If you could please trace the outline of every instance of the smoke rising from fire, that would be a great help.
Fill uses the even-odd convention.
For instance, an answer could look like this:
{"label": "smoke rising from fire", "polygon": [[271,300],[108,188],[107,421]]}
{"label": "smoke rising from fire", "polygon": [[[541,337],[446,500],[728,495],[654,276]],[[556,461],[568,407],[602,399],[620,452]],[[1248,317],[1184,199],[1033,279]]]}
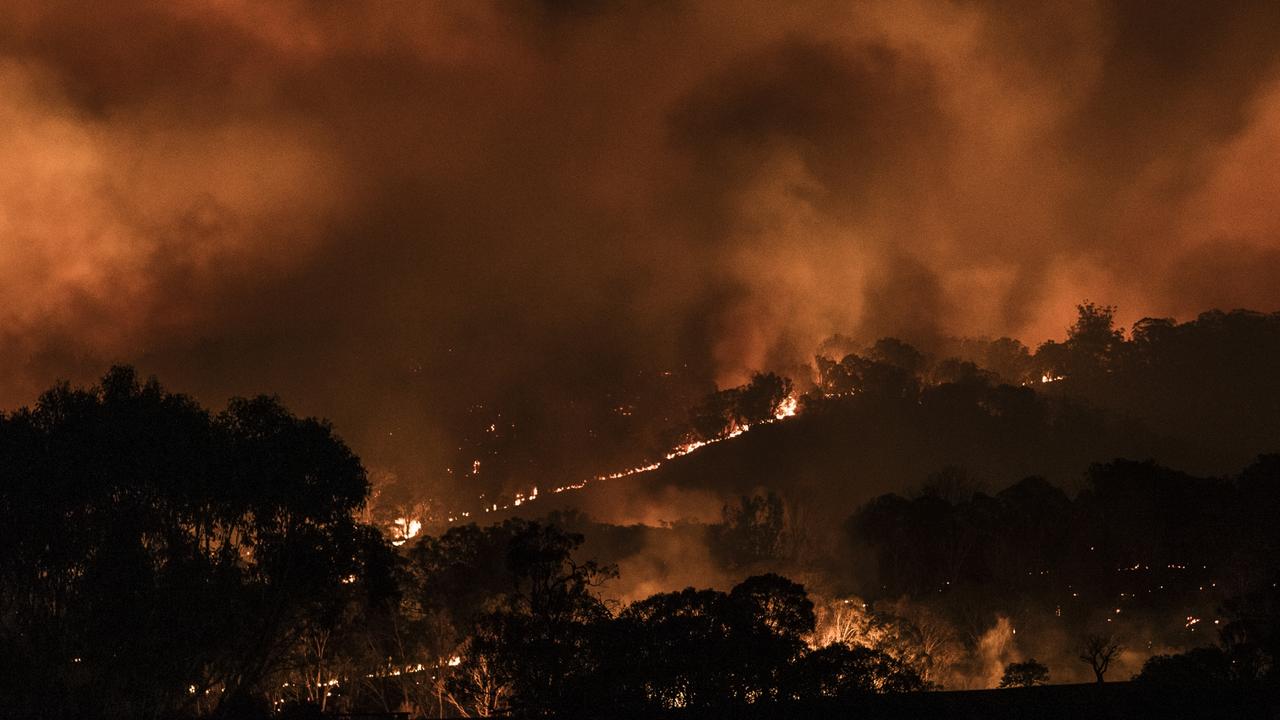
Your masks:
{"label": "smoke rising from fire", "polygon": [[1081,297],[1121,305],[1121,320],[1193,313],[1211,306],[1280,307],[1275,174],[1280,123],[1280,9],[1274,3],[1160,4],[833,3],[799,3],[402,3],[112,3],[88,13],[79,3],[7,3],[0,17],[0,340],[0,407],[16,407],[57,377],[88,381],[110,362],[128,361],[206,399],[274,390],[302,412],[326,415],[371,464],[432,482],[455,445],[451,421],[476,405],[558,407],[540,417],[548,427],[588,424],[581,406],[637,372],[686,367],[696,382],[738,384],[754,370],[798,368],[832,332],[870,338],[891,333],[925,345],[939,335],[1009,334],[1033,341],[1060,336]]}

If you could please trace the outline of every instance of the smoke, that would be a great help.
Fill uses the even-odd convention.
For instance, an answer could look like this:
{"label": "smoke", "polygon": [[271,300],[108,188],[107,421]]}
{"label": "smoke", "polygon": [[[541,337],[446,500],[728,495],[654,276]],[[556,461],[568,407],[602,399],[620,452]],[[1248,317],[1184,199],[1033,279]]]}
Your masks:
{"label": "smoke", "polygon": [[976,645],[975,652],[979,675],[970,679],[979,681],[978,687],[997,687],[1006,665],[1017,659],[1016,640],[1015,630],[1009,618],[999,614],[994,625],[981,636]]}
{"label": "smoke", "polygon": [[866,339],[890,333],[926,345],[942,335],[1014,335],[1032,342],[1060,336],[1080,298],[1120,304],[1123,323],[1147,314],[1186,316],[1210,306],[1278,307],[1275,166],[1280,108],[1275,3],[1158,5],[1139,3],[808,3],[767,3],[395,3],[112,3],[88,13],[79,3],[6,3],[0,18],[0,308],[0,408],[21,405],[57,378],[88,381],[111,362],[131,362],[214,405],[230,395],[276,391],[301,412],[328,416],[369,464],[443,493],[462,491],[446,472],[467,422],[524,407],[517,432],[540,453],[520,483],[564,468],[597,428],[597,405],[639,373],[681,369],[692,388],[739,383],[755,370],[799,368],[832,332]]}
{"label": "smoke", "polygon": [[673,527],[645,532],[643,545],[635,552],[618,561],[619,577],[604,587],[603,597],[625,604],[647,598],[656,593],[677,591],[686,587],[711,588],[726,591],[745,578],[741,574],[728,572],[713,557],[706,535],[710,531],[706,525],[683,524]]}

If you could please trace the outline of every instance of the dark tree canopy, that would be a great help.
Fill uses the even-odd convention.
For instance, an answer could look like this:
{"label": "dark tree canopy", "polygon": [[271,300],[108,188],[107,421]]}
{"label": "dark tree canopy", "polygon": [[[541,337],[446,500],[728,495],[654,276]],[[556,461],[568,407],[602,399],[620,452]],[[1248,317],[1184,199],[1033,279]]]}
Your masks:
{"label": "dark tree canopy", "polygon": [[426,538],[409,553],[414,576],[411,589],[421,611],[435,614],[446,636],[441,651],[457,648],[459,663],[447,682],[451,704],[459,711],[488,713],[504,711],[542,712],[554,708],[567,713],[578,704],[570,689],[581,685],[597,663],[595,647],[590,644],[592,627],[609,619],[609,613],[592,590],[617,572],[589,561],[579,564],[572,558],[583,537],[534,522],[513,520],[483,529],[473,525],[453,528],[438,538]]}
{"label": "dark tree canopy", "polygon": [[786,529],[786,516],[781,498],[775,492],[764,495],[742,496],[737,504],[726,504],[722,509],[722,524],[715,529],[713,539],[713,549],[727,567],[734,568],[747,567],[759,562],[778,559],[783,555]]}
{"label": "dark tree canopy", "polygon": [[1047,667],[1033,658],[1024,661],[1007,664],[999,684],[1000,688],[1021,687],[1031,687],[1048,683],[1049,679],[1049,671]]}
{"label": "dark tree canopy", "polygon": [[679,708],[726,708],[764,700],[783,700],[787,691],[784,679],[807,652],[802,637],[814,628],[813,606],[802,586],[776,575],[749,577],[727,593],[689,588],[679,592],[659,594],[627,606],[619,616],[615,640],[625,644],[617,656],[635,664],[630,673],[613,673],[640,706],[659,710]]}
{"label": "dark tree canopy", "polygon": [[1174,655],[1155,655],[1147,659],[1141,670],[1133,679],[1138,682],[1157,684],[1173,688],[1198,688],[1231,686],[1239,680],[1239,675],[1228,654],[1215,646],[1191,649],[1185,653]]}
{"label": "dark tree canopy", "polygon": [[692,410],[688,433],[696,440],[710,440],[720,438],[731,432],[774,419],[779,409],[792,392],[792,380],[771,373],[755,373],[747,384],[715,392],[709,395]]}
{"label": "dark tree canopy", "polygon": [[16,708],[42,708],[40,713],[144,717],[195,708],[211,689],[229,703],[258,691],[256,684],[283,662],[300,631],[329,620],[348,585],[362,579],[384,545],[376,531],[353,520],[369,489],[362,465],[325,422],[293,417],[275,398],[238,399],[214,416],[189,398],[168,393],[154,380],[140,382],[131,368],[116,367],[95,388],[77,389],[65,384],[44,393],[35,406],[0,418],[0,507],[7,520],[0,529],[0,601],[6,677],[17,682]]}

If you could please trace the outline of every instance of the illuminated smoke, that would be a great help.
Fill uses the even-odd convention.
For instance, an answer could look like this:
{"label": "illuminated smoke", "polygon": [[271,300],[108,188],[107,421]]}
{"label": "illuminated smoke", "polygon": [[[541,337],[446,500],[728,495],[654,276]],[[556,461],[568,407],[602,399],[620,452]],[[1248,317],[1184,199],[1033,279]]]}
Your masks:
{"label": "illuminated smoke", "polygon": [[976,654],[979,665],[978,675],[970,679],[978,687],[992,688],[997,687],[1007,664],[1020,659],[1016,643],[1016,630],[1008,617],[999,614],[994,625],[982,634],[977,643]]}
{"label": "illuminated smoke", "polygon": [[[18,407],[56,379],[90,380],[112,362],[132,362],[215,406],[230,396],[276,391],[299,412],[327,416],[373,469],[392,471],[457,504],[475,491],[447,475],[467,407],[550,406],[572,390],[582,402],[614,403],[606,392],[637,372],[686,367],[697,383],[731,385],[764,368],[790,373],[832,332],[867,340],[890,334],[924,345],[943,334],[1058,338],[1082,297],[1120,305],[1125,326],[1142,315],[1189,315],[1211,306],[1276,308],[1280,256],[1275,172],[1258,158],[1275,156],[1280,118],[1276,3],[1159,5],[1086,2],[1011,8],[1004,3],[827,2],[678,4],[616,3],[569,11],[544,3],[465,4],[109,2],[89,17],[75,3],[16,1],[0,7],[0,309],[0,407]],[[543,418],[552,456],[580,446],[586,419],[572,411]]]}

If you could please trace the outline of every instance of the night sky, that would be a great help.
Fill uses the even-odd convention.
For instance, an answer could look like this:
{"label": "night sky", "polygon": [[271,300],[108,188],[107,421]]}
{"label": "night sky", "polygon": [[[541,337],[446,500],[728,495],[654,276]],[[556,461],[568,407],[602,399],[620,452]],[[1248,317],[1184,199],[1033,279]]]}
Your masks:
{"label": "night sky", "polygon": [[628,378],[673,371],[692,388],[737,385],[758,369],[797,373],[824,337],[897,335],[926,348],[943,336],[1061,337],[1082,298],[1118,305],[1122,324],[1150,315],[1188,318],[1209,307],[1280,307],[1280,65],[1280,3],[1090,3],[874,2],[384,2],[14,2],[0,4],[0,408],[25,404],[56,380],[91,381],[113,362],[131,363],[214,406],[237,394],[275,392],[300,413],[327,416],[374,471],[438,483],[475,408],[562,408],[530,414],[554,437],[560,423],[578,431]]}

